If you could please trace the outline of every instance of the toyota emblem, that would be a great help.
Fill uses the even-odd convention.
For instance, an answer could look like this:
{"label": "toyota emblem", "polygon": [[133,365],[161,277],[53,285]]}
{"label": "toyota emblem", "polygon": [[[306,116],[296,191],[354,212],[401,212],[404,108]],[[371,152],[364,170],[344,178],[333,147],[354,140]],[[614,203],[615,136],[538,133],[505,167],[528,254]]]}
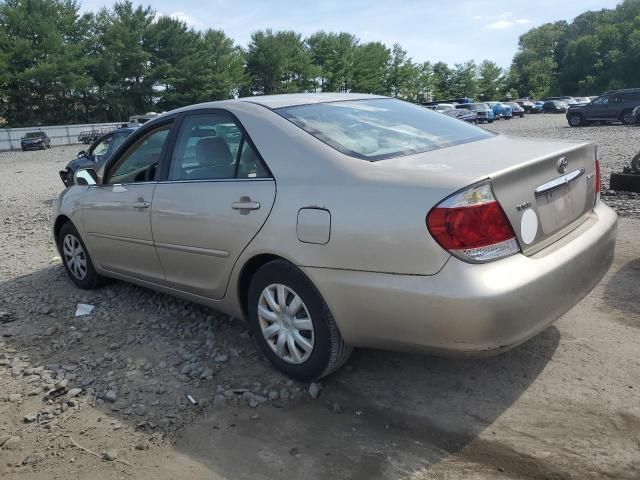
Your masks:
{"label": "toyota emblem", "polygon": [[567,171],[568,165],[568,161],[566,157],[562,157],[558,160],[557,164],[557,168],[559,173],[563,174]]}

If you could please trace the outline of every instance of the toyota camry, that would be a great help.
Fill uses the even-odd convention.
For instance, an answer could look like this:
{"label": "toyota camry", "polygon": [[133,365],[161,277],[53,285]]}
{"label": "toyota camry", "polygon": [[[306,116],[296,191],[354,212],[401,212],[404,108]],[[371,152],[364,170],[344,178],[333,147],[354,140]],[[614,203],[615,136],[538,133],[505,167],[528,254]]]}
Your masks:
{"label": "toyota camry", "polygon": [[98,288],[108,278],[123,280],[205,304],[247,322],[260,349],[277,368],[294,378],[308,380],[324,377],[344,364],[355,346],[457,355],[489,355],[514,347],[543,330],[582,299],[599,282],[612,262],[618,218],[599,198],[601,173],[594,144],[515,138],[499,135],[410,103],[379,96],[352,94],[298,94],[246,98],[195,105],[162,114],[135,131],[97,171],[85,169],[75,172],[75,185],[64,190],[57,201],[53,232],[68,276],[80,289]]}

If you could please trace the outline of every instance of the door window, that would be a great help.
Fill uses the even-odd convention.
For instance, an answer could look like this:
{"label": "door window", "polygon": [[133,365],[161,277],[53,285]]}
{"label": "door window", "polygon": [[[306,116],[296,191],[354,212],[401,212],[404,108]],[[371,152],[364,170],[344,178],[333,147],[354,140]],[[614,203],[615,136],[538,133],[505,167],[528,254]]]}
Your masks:
{"label": "door window", "polygon": [[98,156],[106,154],[108,150],[113,137],[111,136],[98,143],[95,147],[94,147],[92,152],[90,153],[93,155]]}
{"label": "door window", "polygon": [[603,96],[598,98],[593,101],[593,104],[598,105],[607,105],[609,101],[609,99],[607,96]]}
{"label": "door window", "polygon": [[185,117],[178,136],[171,160],[168,177],[168,181],[208,180],[242,178],[262,178],[270,176],[257,154],[246,138],[242,131],[231,116],[223,113],[214,113],[210,114],[198,114]]}
{"label": "door window", "polygon": [[140,138],[126,150],[112,168],[106,183],[111,184],[146,182],[154,181],[156,177],[157,167],[160,160],[163,147],[166,142],[171,127],[171,123],[157,128],[146,134]]}

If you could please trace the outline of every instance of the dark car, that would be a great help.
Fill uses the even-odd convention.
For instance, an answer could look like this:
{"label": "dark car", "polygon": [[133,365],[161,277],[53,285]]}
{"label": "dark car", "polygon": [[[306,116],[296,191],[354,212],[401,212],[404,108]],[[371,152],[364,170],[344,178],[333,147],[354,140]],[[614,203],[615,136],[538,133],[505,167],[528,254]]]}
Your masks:
{"label": "dark car", "polygon": [[456,105],[456,109],[467,109],[475,113],[477,117],[477,122],[484,123],[482,122],[492,123],[494,120],[494,114],[492,109],[485,103],[471,103],[469,104],[462,104]]}
{"label": "dark car", "polygon": [[577,127],[594,123],[606,123],[621,122],[625,124],[632,124],[634,120],[633,114],[634,108],[640,104],[640,88],[634,88],[607,92],[585,105],[572,105],[567,112],[566,117],[570,126]]}
{"label": "dark car", "polygon": [[510,106],[512,109],[512,116],[515,117],[523,118],[524,114],[525,114],[525,110],[519,103],[515,102],[506,102],[506,105]]}
{"label": "dark car", "polygon": [[447,110],[439,112],[445,115],[465,121],[469,123],[477,124],[478,120],[478,116],[476,112],[466,108],[459,108],[457,107],[454,109]]}
{"label": "dark car", "polygon": [[544,113],[564,113],[568,110],[568,105],[565,101],[557,100],[548,100],[544,102],[542,109]]}
{"label": "dark car", "polygon": [[529,99],[519,99],[514,102],[516,103],[522,107],[526,113],[531,113],[534,109],[535,106],[533,101]]}
{"label": "dark car", "polygon": [[21,140],[21,145],[22,151],[31,150],[42,150],[50,147],[50,139],[45,132],[37,131],[39,132],[28,132]]}
{"label": "dark car", "polygon": [[127,127],[112,131],[102,136],[92,144],[88,151],[80,151],[77,158],[69,162],[65,168],[59,172],[61,178],[64,184],[68,187],[74,184],[74,175],[77,170],[85,168],[91,168],[96,170],[107,160],[132,132],[139,127]]}

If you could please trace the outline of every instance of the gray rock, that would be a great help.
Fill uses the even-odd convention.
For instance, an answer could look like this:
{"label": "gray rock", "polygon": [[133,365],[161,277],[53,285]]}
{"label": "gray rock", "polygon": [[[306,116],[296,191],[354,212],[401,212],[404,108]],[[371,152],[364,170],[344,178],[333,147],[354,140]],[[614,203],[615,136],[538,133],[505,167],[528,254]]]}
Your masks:
{"label": "gray rock", "polygon": [[113,403],[114,402],[117,400],[117,392],[114,390],[108,390],[105,395],[105,399]]}
{"label": "gray rock", "polygon": [[38,417],[37,411],[36,413],[32,413],[25,415],[23,419],[25,423],[32,423],[36,421],[37,421]]}
{"label": "gray rock", "polygon": [[280,396],[278,392],[275,390],[270,390],[268,393],[268,399],[274,401],[274,400],[278,400]]}
{"label": "gray rock", "polygon": [[44,333],[45,336],[51,336],[55,334],[58,330],[57,327],[53,326],[46,329]]}
{"label": "gray rock", "polygon": [[77,396],[81,394],[82,393],[82,389],[80,388],[73,388],[68,392],[68,396],[72,398]]}
{"label": "gray rock", "polygon": [[319,397],[322,388],[320,384],[315,382],[310,385],[308,390],[311,397],[311,398],[316,399]]}
{"label": "gray rock", "polygon": [[214,359],[214,362],[217,363],[226,363],[229,359],[229,355],[225,353],[217,355]]}
{"label": "gray rock", "polygon": [[12,436],[8,434],[0,434],[0,448],[4,447],[3,446]]}
{"label": "gray rock", "polygon": [[208,367],[204,369],[200,375],[201,380],[202,379],[206,379],[212,377],[213,377],[214,371],[210,368]]}
{"label": "gray rock", "polygon": [[32,390],[27,393],[28,396],[36,396],[41,394],[43,390],[39,387],[36,388]]}
{"label": "gray rock", "polygon": [[10,402],[14,403],[22,401],[22,395],[20,394],[10,394],[9,397],[8,396]]}
{"label": "gray rock", "polygon": [[118,457],[119,455],[117,450],[113,449],[102,452],[102,458],[107,461],[115,461]]}
{"label": "gray rock", "polygon": [[146,408],[144,404],[140,404],[136,406],[134,410],[134,413],[139,416],[144,416],[146,413]]}
{"label": "gray rock", "polygon": [[21,440],[22,439],[18,436],[11,436],[10,438],[5,441],[2,445],[2,449],[7,450],[17,450],[19,447]]}
{"label": "gray rock", "polygon": [[37,463],[45,459],[45,455],[46,454],[37,452],[29,455],[23,459],[22,464],[25,465],[32,465]]}
{"label": "gray rock", "polygon": [[142,439],[135,444],[135,449],[143,451],[146,450],[148,450],[150,446],[149,441]]}
{"label": "gray rock", "polygon": [[221,394],[218,394],[214,396],[214,400],[213,403],[214,407],[221,407],[226,405],[226,400],[225,396]]}

